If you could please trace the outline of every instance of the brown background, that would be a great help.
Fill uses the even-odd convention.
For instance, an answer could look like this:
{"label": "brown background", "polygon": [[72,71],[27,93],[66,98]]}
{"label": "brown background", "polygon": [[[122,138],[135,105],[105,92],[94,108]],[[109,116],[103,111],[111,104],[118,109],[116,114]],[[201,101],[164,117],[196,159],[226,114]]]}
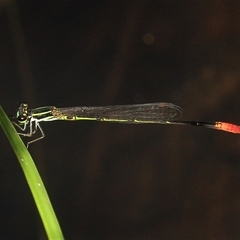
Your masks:
{"label": "brown background", "polygon": [[[8,114],[15,114],[18,102],[27,101],[32,108],[48,105],[55,105],[59,107],[142,103],[153,102],[172,102],[184,108],[183,120],[222,120],[240,124],[240,1],[234,1],[83,1],[49,1],[32,3],[11,1],[0,3],[0,103]],[[238,135],[202,128],[160,125],[127,125],[81,121],[77,122],[58,122],[42,123],[46,138],[29,147],[43,178],[66,239],[240,239],[240,139]],[[44,239],[44,231],[37,211],[20,167],[2,131],[0,135],[1,156],[0,179],[0,239]]]}

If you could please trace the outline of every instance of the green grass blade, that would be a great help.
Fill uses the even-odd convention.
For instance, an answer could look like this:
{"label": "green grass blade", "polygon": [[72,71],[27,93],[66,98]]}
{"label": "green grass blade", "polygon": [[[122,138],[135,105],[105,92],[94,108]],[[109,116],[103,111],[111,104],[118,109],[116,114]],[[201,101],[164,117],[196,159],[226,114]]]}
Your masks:
{"label": "green grass blade", "polygon": [[62,232],[55,214],[49,198],[43,183],[35,165],[31,156],[21,139],[17,133],[14,127],[0,106],[0,123],[15,153],[22,168],[31,191],[36,204],[44,226],[46,232],[49,239],[64,239]]}

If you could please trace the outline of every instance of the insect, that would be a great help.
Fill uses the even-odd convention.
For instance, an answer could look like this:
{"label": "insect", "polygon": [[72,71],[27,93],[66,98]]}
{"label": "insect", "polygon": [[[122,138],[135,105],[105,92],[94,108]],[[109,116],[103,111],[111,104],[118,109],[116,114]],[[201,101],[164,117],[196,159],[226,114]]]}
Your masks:
{"label": "insect", "polygon": [[98,106],[88,107],[84,106],[78,107],[58,108],[54,106],[46,106],[33,109],[29,109],[27,103],[21,103],[18,109],[16,116],[18,123],[14,124],[24,132],[18,133],[21,135],[30,137],[35,134],[38,129],[40,130],[41,136],[28,142],[27,146],[32,143],[44,138],[44,132],[39,122],[46,122],[60,120],[70,121],[85,120],[90,120],[108,122],[135,124],[169,124],[174,125],[197,126],[210,128],[238,134],[240,134],[240,126],[231,123],[221,122],[188,121],[181,121],[177,120],[182,117],[182,109],[178,106],[171,103],[161,102],[157,103],[140,104],[126,105]]}

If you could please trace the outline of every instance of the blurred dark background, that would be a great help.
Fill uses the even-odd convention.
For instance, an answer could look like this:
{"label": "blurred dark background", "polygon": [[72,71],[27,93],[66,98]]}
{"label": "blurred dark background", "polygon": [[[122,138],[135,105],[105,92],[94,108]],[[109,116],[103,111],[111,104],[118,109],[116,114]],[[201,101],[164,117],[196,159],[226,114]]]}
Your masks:
{"label": "blurred dark background", "polygon": [[[48,1],[31,3],[10,1],[0,1],[0,103],[6,112],[14,115],[20,102],[27,101],[31,108],[48,105],[60,107],[125,104],[156,102],[171,102],[184,108],[183,120],[220,120],[240,124],[240,1],[77,1]],[[130,125],[83,121],[73,122],[57,121],[42,124],[46,137],[30,146],[30,151],[42,176],[66,239],[240,239],[240,139],[238,135],[202,128],[160,125]],[[34,202],[18,162],[4,134],[0,131],[1,160],[0,175],[0,239],[45,239],[45,233]]]}

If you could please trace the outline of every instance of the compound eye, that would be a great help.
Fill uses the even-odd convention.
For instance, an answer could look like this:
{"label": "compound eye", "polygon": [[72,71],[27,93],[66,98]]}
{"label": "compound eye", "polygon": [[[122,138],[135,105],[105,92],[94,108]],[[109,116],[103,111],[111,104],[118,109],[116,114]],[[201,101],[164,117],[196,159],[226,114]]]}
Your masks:
{"label": "compound eye", "polygon": [[17,118],[18,122],[21,123],[25,123],[27,120],[27,115],[25,114],[21,115],[20,114]]}

